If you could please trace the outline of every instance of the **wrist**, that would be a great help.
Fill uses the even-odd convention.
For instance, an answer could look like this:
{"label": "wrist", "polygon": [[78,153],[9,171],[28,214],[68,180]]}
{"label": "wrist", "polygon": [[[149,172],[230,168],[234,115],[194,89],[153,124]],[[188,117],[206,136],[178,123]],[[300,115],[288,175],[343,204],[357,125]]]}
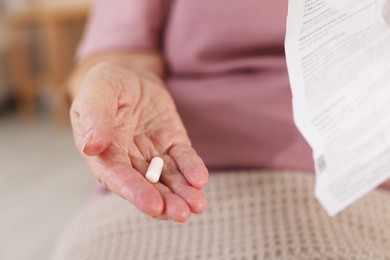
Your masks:
{"label": "wrist", "polygon": [[76,66],[68,83],[67,89],[70,99],[73,100],[77,94],[85,77],[93,67],[103,64],[110,64],[122,67],[122,68],[131,70],[144,77],[158,81],[163,81],[165,74],[165,66],[160,53],[148,51],[150,52],[115,52],[96,54],[82,61]]}

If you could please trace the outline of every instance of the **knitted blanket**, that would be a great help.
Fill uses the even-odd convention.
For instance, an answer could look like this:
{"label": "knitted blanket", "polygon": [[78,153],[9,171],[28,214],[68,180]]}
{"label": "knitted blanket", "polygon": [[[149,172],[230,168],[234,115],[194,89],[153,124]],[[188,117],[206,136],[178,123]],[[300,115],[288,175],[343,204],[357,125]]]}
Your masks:
{"label": "knitted blanket", "polygon": [[245,171],[247,172],[223,172],[211,174],[210,181],[205,193],[209,200],[209,208],[201,215],[193,216],[184,224],[153,219],[142,214],[129,203],[115,195],[109,195],[97,201],[84,210],[69,226],[64,232],[56,249],[54,259],[59,260],[96,260],[165,259],[169,260],[196,259],[311,259],[390,259],[390,192],[375,190],[334,218],[328,217],[313,196],[314,175],[295,172]]}

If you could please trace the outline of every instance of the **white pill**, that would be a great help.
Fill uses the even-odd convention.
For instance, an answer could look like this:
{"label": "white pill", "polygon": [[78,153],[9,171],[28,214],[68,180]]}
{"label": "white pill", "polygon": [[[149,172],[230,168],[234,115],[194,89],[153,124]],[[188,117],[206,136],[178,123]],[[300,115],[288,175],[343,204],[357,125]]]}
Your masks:
{"label": "white pill", "polygon": [[159,157],[154,157],[151,161],[146,173],[146,178],[149,182],[154,183],[158,182],[160,178],[164,163],[163,159]]}

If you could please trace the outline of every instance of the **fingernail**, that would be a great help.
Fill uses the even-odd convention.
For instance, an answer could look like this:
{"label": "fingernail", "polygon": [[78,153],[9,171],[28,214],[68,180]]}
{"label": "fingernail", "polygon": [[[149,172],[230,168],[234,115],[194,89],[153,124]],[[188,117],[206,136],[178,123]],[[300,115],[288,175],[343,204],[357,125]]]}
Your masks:
{"label": "fingernail", "polygon": [[89,130],[88,131],[84,137],[82,142],[83,144],[82,149],[83,153],[86,147],[91,141],[93,139],[94,129],[95,128],[92,128]]}

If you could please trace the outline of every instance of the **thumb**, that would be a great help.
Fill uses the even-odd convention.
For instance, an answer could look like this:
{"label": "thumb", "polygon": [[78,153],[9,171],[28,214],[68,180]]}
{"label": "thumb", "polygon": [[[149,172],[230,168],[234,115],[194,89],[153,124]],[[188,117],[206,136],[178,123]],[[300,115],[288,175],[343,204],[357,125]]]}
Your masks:
{"label": "thumb", "polygon": [[101,88],[90,88],[86,86],[78,97],[77,103],[80,104],[78,110],[79,120],[78,125],[80,129],[81,135],[79,146],[83,153],[89,156],[97,155],[103,152],[110,144],[112,140],[116,110],[116,99],[112,92],[101,86]]}
{"label": "thumb", "polygon": [[113,121],[111,118],[102,116],[97,117],[96,115],[90,113],[84,116],[89,117],[90,122],[94,117],[97,121],[89,123],[87,122],[83,125],[86,133],[83,138],[81,148],[82,146],[82,152],[88,156],[92,156],[97,155],[103,152],[109,145],[111,143],[113,131]]}

